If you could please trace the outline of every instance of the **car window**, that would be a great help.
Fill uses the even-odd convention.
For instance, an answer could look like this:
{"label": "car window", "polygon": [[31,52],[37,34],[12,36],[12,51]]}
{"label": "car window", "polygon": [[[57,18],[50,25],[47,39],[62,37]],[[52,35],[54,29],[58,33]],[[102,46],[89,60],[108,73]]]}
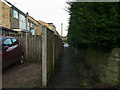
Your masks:
{"label": "car window", "polygon": [[11,47],[12,43],[11,39],[7,39],[3,42],[3,46],[7,46]]}
{"label": "car window", "polygon": [[19,43],[17,39],[13,38],[12,41],[13,41],[13,45],[18,45]]}
{"label": "car window", "polygon": [[1,43],[3,38],[1,37],[0,37],[0,41]]}
{"label": "car window", "polygon": [[2,45],[0,45],[0,50],[2,50]]}

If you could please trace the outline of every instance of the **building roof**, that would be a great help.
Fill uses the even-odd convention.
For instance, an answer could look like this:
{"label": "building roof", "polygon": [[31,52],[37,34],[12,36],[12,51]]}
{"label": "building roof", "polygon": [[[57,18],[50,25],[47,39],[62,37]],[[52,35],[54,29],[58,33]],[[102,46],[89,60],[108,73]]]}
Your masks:
{"label": "building roof", "polygon": [[6,0],[4,0],[5,2],[11,6],[11,8],[15,9],[16,10],[20,13],[24,15],[24,16],[28,16],[27,15],[15,6],[8,1]]}
{"label": "building roof", "polygon": [[38,22],[45,26],[51,30],[53,31],[53,27],[52,29],[53,26],[53,23],[47,23],[40,20]]}
{"label": "building roof", "polygon": [[3,26],[1,30],[0,28],[0,30],[4,31],[8,31],[18,33],[18,32],[11,29],[9,29],[4,27]]}
{"label": "building roof", "polygon": [[27,16],[30,17],[29,19],[28,20],[30,19],[31,20],[30,18],[33,18],[31,19],[35,20],[36,23],[35,24],[34,21],[32,21],[35,25],[37,23],[38,24],[43,25],[40,23],[35,19],[29,15]]}

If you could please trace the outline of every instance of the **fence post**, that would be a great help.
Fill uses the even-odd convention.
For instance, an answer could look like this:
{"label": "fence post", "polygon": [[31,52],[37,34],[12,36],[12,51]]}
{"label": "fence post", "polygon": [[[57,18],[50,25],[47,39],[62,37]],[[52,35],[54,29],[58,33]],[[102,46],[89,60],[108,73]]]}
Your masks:
{"label": "fence post", "polygon": [[55,36],[53,34],[53,71],[54,69],[55,64],[54,66],[55,63]]}
{"label": "fence post", "polygon": [[45,87],[47,86],[47,28],[48,27],[44,26],[42,28],[42,86]]}
{"label": "fence post", "polygon": [[28,58],[28,35],[26,31],[26,41],[25,39],[26,43],[26,61]]}

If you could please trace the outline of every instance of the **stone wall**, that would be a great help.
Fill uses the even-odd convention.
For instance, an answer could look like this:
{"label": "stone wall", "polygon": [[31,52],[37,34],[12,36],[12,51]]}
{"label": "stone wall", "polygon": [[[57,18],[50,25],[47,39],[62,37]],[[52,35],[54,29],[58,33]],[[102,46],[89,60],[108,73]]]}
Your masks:
{"label": "stone wall", "polygon": [[80,60],[82,60],[84,64],[85,64],[88,69],[92,70],[93,73],[98,77],[101,82],[101,83],[106,84],[112,85],[116,85],[120,84],[120,70],[119,72],[120,68],[120,48],[115,48],[110,51],[106,53],[101,52],[88,48],[90,49],[79,49],[79,50],[76,48],[74,48],[74,50],[79,56]]}
{"label": "stone wall", "polygon": [[11,22],[11,29],[19,29],[19,13],[18,15],[18,19],[14,18],[13,11],[14,10],[11,6],[10,12],[11,16],[10,18]]}
{"label": "stone wall", "polygon": [[119,71],[120,65],[119,67],[120,63],[120,48],[114,48],[111,52],[111,53],[108,59],[107,65],[105,65],[102,67],[102,71],[104,72],[102,77],[104,78],[101,78],[101,81],[104,83],[110,83],[114,85],[117,85],[118,84],[119,86],[120,82],[120,76],[119,78],[120,72]]}
{"label": "stone wall", "polygon": [[2,21],[0,24],[0,26],[5,27],[10,29],[10,7],[6,4],[5,3],[0,1],[1,3],[0,8],[1,8],[0,12],[1,10],[0,21]]}

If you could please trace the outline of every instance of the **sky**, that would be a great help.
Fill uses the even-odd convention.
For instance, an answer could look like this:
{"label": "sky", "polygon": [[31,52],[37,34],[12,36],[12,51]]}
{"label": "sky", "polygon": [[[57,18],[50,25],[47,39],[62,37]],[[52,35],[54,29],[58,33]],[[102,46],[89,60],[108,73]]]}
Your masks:
{"label": "sky", "polygon": [[67,30],[68,26],[69,18],[70,17],[68,12],[65,10],[68,5],[66,3],[67,0],[6,0],[10,2],[18,8],[25,13],[28,12],[30,16],[31,16],[37,20],[39,20],[43,21],[47,23],[53,23],[56,27],[56,29],[59,33],[61,36],[61,23],[63,23],[63,36],[66,36],[67,34]]}

